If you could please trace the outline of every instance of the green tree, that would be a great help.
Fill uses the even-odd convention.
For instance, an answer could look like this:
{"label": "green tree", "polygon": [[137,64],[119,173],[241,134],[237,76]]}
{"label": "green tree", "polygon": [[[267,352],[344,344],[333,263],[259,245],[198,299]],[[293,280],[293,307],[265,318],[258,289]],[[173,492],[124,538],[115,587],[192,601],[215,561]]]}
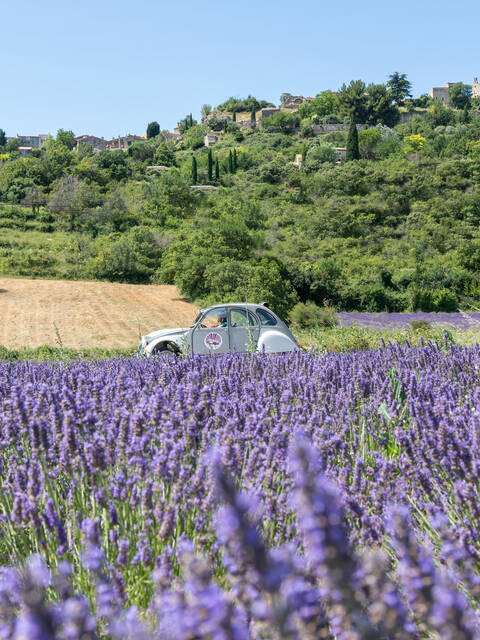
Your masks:
{"label": "green tree", "polygon": [[236,113],[238,112],[234,111],[233,110],[232,117],[233,122],[236,122]]}
{"label": "green tree", "polygon": [[75,138],[73,131],[66,131],[62,129],[59,129],[56,137],[55,142],[62,145],[70,150],[74,148],[75,142],[74,138]]}
{"label": "green tree", "polygon": [[404,151],[407,155],[413,153],[418,154],[422,152],[426,141],[424,137],[418,134],[414,134],[409,136],[404,137]]}
{"label": "green tree", "polygon": [[94,187],[80,180],[69,175],[65,175],[57,183],[50,196],[48,203],[48,207],[53,214],[57,214],[66,218],[68,226],[68,230],[71,232],[78,230],[78,224],[80,216],[90,208],[99,203],[99,197]]}
{"label": "green tree", "polygon": [[135,141],[128,149],[127,154],[132,158],[141,162],[147,162],[151,163],[153,160],[155,149],[154,145],[150,142],[139,141]]}
{"label": "green tree", "polygon": [[313,100],[310,100],[301,105],[298,110],[299,114],[302,118],[309,117],[316,115],[320,117],[323,117],[327,115],[339,113],[340,106],[339,97],[330,90],[326,90],[317,95]]}
{"label": "green tree", "polygon": [[264,120],[262,124],[265,129],[270,130],[274,129],[278,129],[284,133],[291,131],[298,123],[298,118],[296,114],[291,113],[287,111],[277,111]]}
{"label": "green tree", "polygon": [[40,207],[46,204],[46,198],[44,194],[40,189],[36,187],[31,187],[26,193],[24,197],[21,202],[23,205],[31,207],[33,214],[38,214]]}
{"label": "green tree", "polygon": [[449,93],[450,101],[453,106],[458,109],[463,109],[469,106],[471,101],[471,91],[472,87],[461,82],[459,82],[452,85],[449,89]]}
{"label": "green tree", "polygon": [[183,147],[189,149],[195,150],[204,147],[204,139],[205,135],[208,131],[208,127],[204,125],[195,125],[189,128],[183,135],[182,140]]}
{"label": "green tree", "polygon": [[302,163],[305,163],[307,157],[308,149],[306,144],[303,144],[302,151]]}
{"label": "green tree", "polygon": [[218,157],[215,161],[215,181],[218,182],[220,174],[219,162]]}
{"label": "green tree", "polygon": [[250,116],[251,122],[256,122],[256,109],[254,108],[252,108]]}
{"label": "green tree", "polygon": [[148,282],[155,269],[160,261],[161,251],[158,246],[153,235],[149,229],[139,227],[135,227],[126,234],[122,235],[116,234],[100,237],[95,244],[96,255],[87,265],[87,272],[90,277],[115,281],[138,283]]}
{"label": "green tree", "polygon": [[367,88],[366,111],[366,117],[365,122],[370,125],[383,124],[392,127],[398,122],[399,116],[399,111],[397,106],[393,104],[393,97],[391,91],[383,84],[370,84]]}
{"label": "green tree", "polygon": [[197,184],[198,177],[197,168],[197,161],[195,156],[192,156],[191,177],[191,181],[193,185]]}
{"label": "green tree", "polygon": [[154,156],[153,161],[156,165],[161,165],[165,166],[172,167],[176,166],[175,145],[173,142],[169,141],[168,142],[164,142],[157,146]]}
{"label": "green tree", "polygon": [[389,77],[387,85],[391,92],[393,101],[399,106],[403,105],[406,98],[412,96],[411,92],[412,86],[411,82],[407,78],[407,74],[401,74],[398,72],[394,72]]}
{"label": "green tree", "polygon": [[201,108],[201,113],[203,117],[206,117],[211,113],[212,109],[211,105],[207,104],[203,104]]}
{"label": "green tree", "polygon": [[231,150],[229,150],[228,168],[229,172],[229,173],[233,174],[234,172],[233,159],[233,155]]}
{"label": "green tree", "polygon": [[2,129],[0,129],[0,147],[1,147],[5,146],[7,141],[5,131]]}
{"label": "green tree", "polygon": [[233,172],[236,173],[238,166],[237,156],[237,152],[236,148],[234,148],[233,153]]}
{"label": "green tree", "polygon": [[158,122],[157,121],[153,121],[148,124],[146,132],[147,138],[148,139],[150,139],[156,137],[160,132],[160,127]]}
{"label": "green tree", "polygon": [[308,171],[318,171],[324,163],[334,163],[337,159],[337,153],[333,145],[326,143],[328,144],[318,144],[310,148],[306,159],[303,164],[304,168]]}
{"label": "green tree", "polygon": [[360,158],[359,146],[358,133],[355,121],[355,117],[353,115],[350,122],[350,126],[348,134],[346,152],[346,161],[357,160]]}
{"label": "green tree", "polygon": [[353,117],[356,123],[364,123],[367,116],[367,103],[366,84],[361,80],[352,80],[349,85],[343,84],[339,92],[338,97],[341,111],[345,116]]}
{"label": "green tree", "polygon": [[213,155],[212,150],[213,149],[209,148],[208,153],[208,182],[212,182],[213,178]]}
{"label": "green tree", "polygon": [[376,148],[382,137],[381,133],[376,129],[365,129],[358,132],[359,150],[362,158],[371,159],[375,159],[375,154]]}

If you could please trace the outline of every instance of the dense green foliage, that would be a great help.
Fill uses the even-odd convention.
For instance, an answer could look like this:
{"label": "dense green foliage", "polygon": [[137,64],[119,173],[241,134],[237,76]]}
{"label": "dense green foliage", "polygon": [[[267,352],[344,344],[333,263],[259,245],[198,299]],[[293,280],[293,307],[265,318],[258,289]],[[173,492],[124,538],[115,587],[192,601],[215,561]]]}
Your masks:
{"label": "dense green foliage", "polygon": [[[132,282],[174,283],[189,298],[204,302],[252,299],[269,301],[279,313],[287,313],[296,303],[311,301],[348,310],[448,310],[480,305],[480,117],[474,111],[451,109],[435,103],[403,125],[388,126],[388,118],[399,113],[390,87],[353,82],[344,86],[338,95],[325,91],[293,113],[283,111],[265,127],[247,128],[230,121],[218,132],[219,140],[210,151],[202,144],[209,125],[197,124],[190,115],[181,122],[182,138],[168,141],[162,133],[123,150],[94,153],[87,144],[74,149],[72,133],[63,131],[24,159],[10,141],[4,141],[0,154],[0,273],[26,276],[103,279]],[[349,117],[378,124],[358,133],[359,160],[339,162],[335,147],[346,147],[348,126],[340,124],[322,135],[314,135],[314,125],[319,122],[342,123]],[[252,98],[224,105],[248,113],[264,102]],[[191,190],[192,183],[217,185],[217,192]],[[146,168],[151,164],[169,166],[169,172],[153,173]],[[303,167],[293,163],[297,154],[302,156]]]}

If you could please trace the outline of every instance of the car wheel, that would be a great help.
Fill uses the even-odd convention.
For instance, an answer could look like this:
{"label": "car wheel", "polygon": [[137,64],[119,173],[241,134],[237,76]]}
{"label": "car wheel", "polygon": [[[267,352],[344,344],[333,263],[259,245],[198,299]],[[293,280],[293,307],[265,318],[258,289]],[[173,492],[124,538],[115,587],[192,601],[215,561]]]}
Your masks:
{"label": "car wheel", "polygon": [[163,343],[156,346],[152,351],[152,355],[157,356],[162,356],[169,359],[173,359],[177,357],[176,352],[169,344]]}

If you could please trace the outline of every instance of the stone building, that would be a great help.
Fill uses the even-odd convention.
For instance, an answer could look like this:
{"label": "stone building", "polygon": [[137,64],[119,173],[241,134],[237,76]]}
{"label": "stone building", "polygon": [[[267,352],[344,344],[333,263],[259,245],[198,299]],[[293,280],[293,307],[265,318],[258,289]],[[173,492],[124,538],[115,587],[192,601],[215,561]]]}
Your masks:
{"label": "stone building", "polygon": [[107,142],[102,136],[102,138],[95,136],[85,134],[85,135],[78,136],[74,138],[75,147],[81,144],[87,144],[91,145],[94,151],[97,152],[107,149]]}
{"label": "stone building", "polygon": [[454,83],[448,83],[448,81],[444,87],[437,87],[431,88],[429,94],[432,98],[441,102],[444,104],[449,105],[450,103],[450,96],[449,91],[451,87],[452,87]]}
{"label": "stone building", "polygon": [[263,120],[276,113],[280,111],[280,107],[266,107],[259,110],[261,111],[259,112],[258,111],[256,116],[258,120],[258,112],[259,113],[260,113],[260,120]]}
{"label": "stone building", "polygon": [[475,77],[473,81],[472,91],[471,94],[472,98],[480,98],[480,84],[477,77]]}
{"label": "stone building", "polygon": [[38,148],[42,147],[43,145],[50,136],[49,134],[39,134],[35,136],[29,136],[21,135],[17,134],[16,139],[19,140],[19,145],[22,147],[30,147],[31,149]]}
{"label": "stone building", "polygon": [[13,137],[7,137],[7,141],[13,140],[17,140],[19,144],[18,149],[21,157],[25,157],[29,156],[32,150],[35,149],[41,148],[48,138],[51,137],[50,134],[40,134],[35,136],[25,135],[17,135]]}
{"label": "stone building", "polygon": [[215,132],[209,132],[205,135],[204,140],[204,145],[207,147],[213,146],[218,140],[220,136],[220,134]]}
{"label": "stone building", "polygon": [[308,98],[301,96],[294,96],[289,93],[283,93],[280,98],[281,102],[281,108],[288,109],[297,109],[301,105],[308,101]]}
{"label": "stone building", "polygon": [[125,150],[129,148],[134,142],[139,141],[146,141],[146,135],[141,136],[129,134],[125,136],[120,136],[111,140],[106,142],[106,148],[110,150],[121,149]]}

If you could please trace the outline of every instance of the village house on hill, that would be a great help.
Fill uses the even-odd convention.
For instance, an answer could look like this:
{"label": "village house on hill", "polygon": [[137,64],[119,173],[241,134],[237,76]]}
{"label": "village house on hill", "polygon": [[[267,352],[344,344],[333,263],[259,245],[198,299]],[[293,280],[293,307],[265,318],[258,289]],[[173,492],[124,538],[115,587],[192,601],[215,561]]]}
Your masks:
{"label": "village house on hill", "polygon": [[[452,86],[457,83],[447,82],[444,87],[434,87],[430,89],[429,94],[433,99],[437,100],[446,105],[451,105],[450,94],[450,90]],[[474,77],[471,92],[471,98],[480,98],[480,84],[477,77]]]}
{"label": "village house on hill", "polygon": [[87,144],[92,146],[94,152],[98,152],[107,149],[107,141],[103,137],[101,138],[96,136],[88,135],[81,135],[74,138],[75,146],[77,146],[80,144]]}
{"label": "village house on hill", "polygon": [[473,98],[480,98],[480,84],[477,77],[475,77],[473,83],[471,94],[472,99]]}
{"label": "village house on hill", "polygon": [[111,150],[118,149],[128,149],[134,142],[139,141],[146,141],[146,133],[140,136],[136,135],[129,134],[124,136],[119,136],[116,138],[114,138],[106,143],[106,148]]}

